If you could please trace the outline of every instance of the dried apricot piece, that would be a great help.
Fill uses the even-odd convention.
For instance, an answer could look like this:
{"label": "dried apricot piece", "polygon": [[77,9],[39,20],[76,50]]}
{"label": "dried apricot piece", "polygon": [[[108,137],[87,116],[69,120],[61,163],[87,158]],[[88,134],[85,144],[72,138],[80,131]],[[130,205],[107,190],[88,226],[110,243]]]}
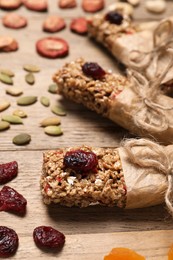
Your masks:
{"label": "dried apricot piece", "polygon": [[82,35],[87,34],[88,31],[87,22],[86,18],[82,17],[78,17],[80,18],[76,18],[71,21],[70,27],[71,31],[76,32],[74,33],[80,34]]}
{"label": "dried apricot piece", "polygon": [[93,12],[91,13],[97,12],[103,9],[105,4],[104,0],[83,0],[82,3],[82,7],[85,12]]}
{"label": "dried apricot piece", "polygon": [[2,21],[3,25],[9,28],[14,29],[19,29],[25,27],[27,24],[27,19],[24,17],[16,13],[8,13],[10,14],[6,14],[2,19]]}
{"label": "dried apricot piece", "polygon": [[105,256],[104,259],[105,260],[145,260],[145,257],[142,256],[137,253],[133,250],[126,248],[113,248],[109,254],[110,255]]}
{"label": "dried apricot piece", "polygon": [[77,6],[76,0],[59,0],[58,3],[59,8],[65,9],[66,8],[73,8]]}
{"label": "dried apricot piece", "polygon": [[49,16],[48,16],[43,23],[43,30],[47,32],[53,32],[51,33],[57,32],[65,28],[66,26],[64,19],[61,17],[53,15]]}
{"label": "dried apricot piece", "polygon": [[22,4],[22,0],[0,0],[0,8],[6,10],[13,10],[19,8]]}
{"label": "dried apricot piece", "polygon": [[64,234],[53,228],[49,226],[38,226],[40,227],[36,227],[33,232],[33,238],[35,242],[38,247],[55,248],[59,249],[62,248],[65,242],[65,238]]}
{"label": "dried apricot piece", "polygon": [[170,247],[169,251],[168,252],[168,260],[173,260],[173,243]]}
{"label": "dried apricot piece", "polygon": [[42,12],[47,11],[48,7],[48,5],[47,0],[24,0],[24,2],[23,2],[26,8],[30,10],[35,11]]}
{"label": "dried apricot piece", "polygon": [[0,165],[0,184],[4,184],[10,181],[17,176],[18,172],[18,163],[16,161],[12,161],[12,162],[1,164]]}
{"label": "dried apricot piece", "polygon": [[18,49],[18,45],[17,41],[13,38],[9,36],[0,36],[0,52],[2,51],[7,52],[16,51]]}
{"label": "dried apricot piece", "polygon": [[1,189],[0,194],[0,211],[7,211],[14,212],[20,214],[24,214],[26,211],[27,200],[19,193],[14,189],[8,186],[5,186]]}
{"label": "dried apricot piece", "polygon": [[0,257],[9,257],[13,255],[16,251],[18,247],[18,241],[19,241],[17,233],[12,229],[5,226],[0,226]]}
{"label": "dried apricot piece", "polygon": [[41,39],[37,41],[36,45],[36,49],[39,54],[44,57],[50,58],[54,59],[53,58],[63,57],[67,55],[69,51],[69,47],[67,42],[64,39],[56,37],[47,37],[42,39]]}

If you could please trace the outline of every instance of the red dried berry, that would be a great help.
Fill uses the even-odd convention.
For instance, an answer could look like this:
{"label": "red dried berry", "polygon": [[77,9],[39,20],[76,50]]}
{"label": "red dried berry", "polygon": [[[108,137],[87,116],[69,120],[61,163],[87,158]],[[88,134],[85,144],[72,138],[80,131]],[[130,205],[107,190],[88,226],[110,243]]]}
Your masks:
{"label": "red dried berry", "polygon": [[92,152],[88,152],[78,149],[80,150],[69,151],[65,154],[63,163],[65,168],[69,168],[78,172],[83,173],[89,172],[91,170],[95,170],[97,166],[98,162],[98,160],[96,154]]}
{"label": "red dried berry", "polygon": [[4,184],[10,181],[17,176],[18,170],[18,163],[15,161],[13,161],[8,163],[2,164],[0,164],[0,184]]}
{"label": "red dried berry", "polygon": [[66,26],[64,19],[58,16],[52,15],[50,16],[48,16],[45,20],[43,24],[43,30],[47,32],[51,32],[52,33],[57,32],[65,28]]}
{"label": "red dried berry", "polygon": [[106,73],[97,63],[93,62],[87,62],[82,66],[82,70],[84,74],[95,79],[100,79],[104,78],[104,77]]}
{"label": "red dried berry", "polygon": [[73,19],[70,25],[70,27],[71,31],[72,31],[78,34],[83,34],[81,35],[87,34],[88,31],[87,22],[86,18],[82,17],[74,19]]}
{"label": "red dried berry", "polygon": [[69,47],[67,42],[64,39],[56,37],[47,37],[42,39],[38,41],[37,41],[36,45],[36,49],[37,51],[41,56],[54,59],[55,58],[63,57],[67,55],[69,51]]}
{"label": "red dried berry", "polygon": [[119,13],[115,11],[110,11],[112,12],[107,13],[105,17],[105,19],[111,23],[112,24],[121,25],[123,21],[123,16]]}
{"label": "red dried berry", "polygon": [[25,17],[22,16],[15,13],[8,13],[10,14],[6,14],[2,19],[2,21],[3,25],[9,28],[14,29],[19,29],[25,27],[27,25],[27,21]]}
{"label": "red dried berry", "polygon": [[65,242],[65,238],[64,234],[53,228],[49,226],[38,226],[40,227],[36,227],[33,232],[33,238],[37,246],[42,247],[50,248],[54,248],[61,249]]}
{"label": "red dried berry", "polygon": [[18,247],[18,241],[19,241],[17,233],[14,230],[9,228],[5,226],[0,226],[0,257],[9,257],[13,255],[16,251]]}
{"label": "red dried berry", "polygon": [[15,190],[12,188],[8,186],[4,186],[0,192],[0,211],[9,211],[21,214],[24,214],[26,211],[27,200],[20,194]]}
{"label": "red dried berry", "polygon": [[99,11],[103,9],[105,4],[104,1],[105,0],[83,0],[82,3],[82,7],[85,12],[91,12],[93,13]]}

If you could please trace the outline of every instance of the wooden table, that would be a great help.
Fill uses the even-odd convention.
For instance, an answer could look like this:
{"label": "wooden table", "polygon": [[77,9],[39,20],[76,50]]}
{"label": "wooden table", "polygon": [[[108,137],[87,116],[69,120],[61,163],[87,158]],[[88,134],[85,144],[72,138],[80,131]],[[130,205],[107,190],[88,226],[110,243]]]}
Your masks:
{"label": "wooden table", "polygon": [[[44,19],[48,14],[29,11],[22,7],[15,11],[26,16],[29,23],[27,28],[18,30],[7,29],[0,24],[1,34],[12,35],[18,40],[20,47],[16,53],[0,53],[0,68],[11,68],[15,72],[14,85],[23,88],[25,95],[35,95],[39,98],[43,95],[48,96],[52,104],[59,103],[67,110],[67,116],[61,118],[61,124],[64,134],[58,138],[45,135],[43,130],[38,124],[44,118],[52,115],[50,108],[43,107],[39,101],[33,105],[24,108],[28,115],[23,125],[11,125],[10,130],[0,133],[0,163],[16,160],[19,165],[19,175],[8,184],[26,197],[28,202],[27,213],[23,218],[6,212],[0,212],[0,223],[16,230],[19,236],[20,244],[14,259],[43,259],[56,258],[67,260],[100,260],[114,247],[130,247],[143,255],[148,259],[162,260],[166,259],[168,249],[173,242],[173,221],[167,212],[164,205],[144,209],[132,210],[124,210],[116,208],[92,207],[81,209],[60,207],[55,205],[45,206],[42,201],[39,184],[42,167],[42,151],[59,147],[72,146],[84,144],[106,147],[116,147],[123,137],[129,137],[128,132],[108,120],[103,118],[88,110],[82,106],[66,100],[59,96],[48,93],[48,87],[52,82],[52,76],[65,62],[73,60],[81,56],[90,61],[95,61],[107,68],[117,71],[116,62],[107,51],[86,37],[76,35],[69,31],[70,20],[74,17],[87,15],[82,11],[79,0],[78,7],[72,10],[59,10],[56,4],[57,0],[49,0],[49,13],[62,15],[66,21],[68,27],[64,30],[54,35],[62,37],[70,43],[70,53],[68,57],[61,59],[51,60],[43,58],[37,55],[35,49],[35,43],[38,39],[50,35],[42,31],[41,27]],[[33,229],[40,225],[49,225],[63,232],[66,236],[66,244],[62,251],[57,254],[43,252],[35,246],[32,236]],[[135,11],[135,20],[147,20],[160,19],[172,14],[173,2],[167,1],[167,11],[161,15],[153,15],[147,12],[142,3]],[[36,83],[32,86],[28,85],[24,79],[26,72],[21,68],[27,63],[35,64],[41,67],[41,72],[36,75]],[[16,146],[12,143],[12,139],[17,133],[26,132],[32,136],[32,142],[26,146]],[[15,97],[7,96],[5,92],[7,86],[0,82],[0,97],[10,100],[12,106],[1,114],[9,114],[17,108]],[[0,11],[1,17],[6,13],[4,11]],[[107,5],[115,0],[107,0]]]}

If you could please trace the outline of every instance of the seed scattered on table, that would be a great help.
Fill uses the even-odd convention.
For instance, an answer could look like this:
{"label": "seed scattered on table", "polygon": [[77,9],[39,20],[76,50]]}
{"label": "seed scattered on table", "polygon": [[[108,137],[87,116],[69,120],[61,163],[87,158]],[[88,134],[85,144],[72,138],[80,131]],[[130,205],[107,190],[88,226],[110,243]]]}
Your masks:
{"label": "seed scattered on table", "polygon": [[44,119],[40,122],[40,126],[44,127],[49,126],[58,125],[62,122],[61,121],[59,117],[49,117]]}
{"label": "seed scattered on table", "polygon": [[17,116],[13,115],[2,115],[1,119],[2,117],[2,121],[5,121],[10,123],[11,124],[23,124],[23,122],[21,118]]}
{"label": "seed scattered on table", "polygon": [[50,101],[48,97],[43,96],[40,98],[40,102],[43,106],[48,107],[50,105]]}
{"label": "seed scattered on table", "polygon": [[57,84],[51,84],[50,86],[49,84],[48,91],[53,94],[57,94],[58,90],[58,88]]}
{"label": "seed scattered on table", "polygon": [[21,146],[19,145],[24,145],[29,144],[31,140],[31,136],[29,134],[25,133],[22,133],[17,135],[13,138],[12,142],[15,144]]}
{"label": "seed scattered on table", "polygon": [[156,14],[158,14],[163,13],[166,9],[166,2],[163,0],[154,0],[156,1],[151,0],[147,0],[145,4],[145,6],[147,10]]}
{"label": "seed scattered on table", "polygon": [[0,112],[4,111],[5,110],[10,106],[10,102],[6,100],[1,100],[0,103]]}
{"label": "seed scattered on table", "polygon": [[6,89],[6,93],[12,96],[18,96],[22,94],[23,92],[23,90],[21,88],[13,87],[13,86]]}
{"label": "seed scattered on table", "polygon": [[28,84],[33,85],[35,83],[35,79],[34,74],[30,72],[31,73],[26,74],[25,76],[25,80]]}
{"label": "seed scattered on table", "polygon": [[0,69],[0,73],[4,74],[10,77],[14,77],[15,76],[14,72],[8,69]]}
{"label": "seed scattered on table", "polygon": [[6,74],[0,73],[0,81],[5,84],[12,85],[13,83],[13,81],[12,77],[11,77]]}
{"label": "seed scattered on table", "polygon": [[35,96],[23,96],[17,99],[17,104],[23,106],[31,105],[35,103],[37,101],[37,97]]}
{"label": "seed scattered on table", "polygon": [[13,114],[14,115],[19,116],[17,117],[23,118],[27,117],[27,116],[26,112],[20,109],[18,109],[14,111]]}
{"label": "seed scattered on table", "polygon": [[60,126],[48,126],[44,128],[44,132],[49,135],[54,136],[59,136],[63,134],[63,132]]}
{"label": "seed scattered on table", "polygon": [[24,70],[28,72],[35,73],[40,72],[40,67],[39,67],[36,65],[29,64],[25,64],[23,67]]}
{"label": "seed scattered on table", "polygon": [[61,107],[57,105],[55,105],[51,107],[51,111],[55,114],[61,116],[65,116],[66,114],[65,110]]}
{"label": "seed scattered on table", "polygon": [[10,123],[5,121],[0,121],[0,131],[4,131],[10,128]]}

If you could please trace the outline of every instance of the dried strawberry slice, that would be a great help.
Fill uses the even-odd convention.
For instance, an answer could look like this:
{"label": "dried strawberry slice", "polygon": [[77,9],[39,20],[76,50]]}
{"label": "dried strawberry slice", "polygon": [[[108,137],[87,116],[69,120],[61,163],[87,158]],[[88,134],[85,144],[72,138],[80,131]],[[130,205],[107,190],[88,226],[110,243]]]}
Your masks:
{"label": "dried strawberry slice", "polygon": [[22,16],[15,13],[8,13],[10,14],[6,14],[2,19],[2,21],[3,25],[9,28],[13,29],[17,29],[25,27],[27,25],[27,21],[25,17]]}
{"label": "dried strawberry slice", "polygon": [[26,8],[30,10],[35,11],[42,12],[47,11],[48,7],[48,5],[47,0],[24,0],[24,2],[23,2]]}
{"label": "dried strawberry slice", "polygon": [[63,57],[67,55],[69,51],[69,47],[67,42],[64,39],[56,37],[47,37],[42,39],[38,41],[37,41],[36,45],[36,49],[39,54],[44,57],[50,58],[54,59],[53,58]]}
{"label": "dried strawberry slice", "polygon": [[81,17],[79,18],[73,19],[70,25],[70,27],[71,31],[72,31],[78,34],[83,34],[81,35],[87,34],[88,30],[87,26],[87,22],[86,18]]}
{"label": "dried strawberry slice", "polygon": [[58,3],[59,8],[63,8],[61,9],[68,8],[73,8],[77,6],[76,0],[59,0]]}
{"label": "dried strawberry slice", "polygon": [[57,32],[65,28],[66,26],[64,19],[60,17],[53,15],[48,17],[47,17],[43,24],[43,30],[47,32],[53,32],[51,33]]}
{"label": "dried strawberry slice", "polygon": [[8,186],[4,186],[0,192],[0,211],[9,211],[21,214],[23,214],[26,212],[26,208],[27,202],[25,198],[15,190],[12,188]]}
{"label": "dried strawberry slice", "polygon": [[83,0],[82,3],[82,7],[85,12],[91,12],[93,13],[99,11],[103,9],[105,4],[104,1],[105,0]]}
{"label": "dried strawberry slice", "polygon": [[18,247],[18,241],[19,241],[17,233],[12,229],[5,226],[0,226],[0,257],[9,257],[13,255],[16,251]]}
{"label": "dried strawberry slice", "polygon": [[8,163],[2,164],[0,164],[0,184],[4,184],[10,181],[17,176],[18,172],[18,163],[15,161],[13,161]]}
{"label": "dried strawberry slice", "polygon": [[40,227],[36,227],[33,232],[33,238],[37,246],[42,247],[50,248],[54,248],[61,249],[65,242],[65,238],[64,234],[53,228],[49,226],[38,226]]}
{"label": "dried strawberry slice", "polygon": [[0,8],[6,10],[13,10],[19,8],[22,4],[22,0],[1,0],[0,3]]}

